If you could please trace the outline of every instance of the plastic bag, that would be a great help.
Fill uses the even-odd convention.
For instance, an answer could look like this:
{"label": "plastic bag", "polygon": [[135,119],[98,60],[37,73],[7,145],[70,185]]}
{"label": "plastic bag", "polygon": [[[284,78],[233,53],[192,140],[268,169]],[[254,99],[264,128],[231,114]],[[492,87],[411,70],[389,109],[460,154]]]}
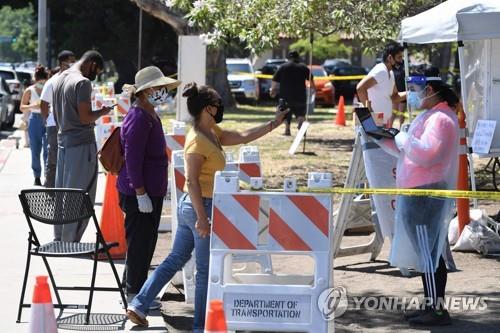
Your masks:
{"label": "plastic bag", "polygon": [[480,210],[471,210],[471,222],[467,225],[465,227],[452,250],[457,251],[476,251],[484,255],[495,253],[500,253],[500,224],[487,216],[485,212]]}

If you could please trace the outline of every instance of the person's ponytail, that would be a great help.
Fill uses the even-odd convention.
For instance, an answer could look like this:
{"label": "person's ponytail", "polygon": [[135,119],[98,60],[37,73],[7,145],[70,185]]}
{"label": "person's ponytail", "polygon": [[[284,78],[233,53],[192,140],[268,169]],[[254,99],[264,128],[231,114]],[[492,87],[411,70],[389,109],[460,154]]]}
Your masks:
{"label": "person's ponytail", "polygon": [[433,89],[441,100],[446,102],[451,108],[455,108],[459,102],[459,99],[457,95],[452,89],[452,88],[445,84],[440,81],[431,81],[427,83],[433,88]]}

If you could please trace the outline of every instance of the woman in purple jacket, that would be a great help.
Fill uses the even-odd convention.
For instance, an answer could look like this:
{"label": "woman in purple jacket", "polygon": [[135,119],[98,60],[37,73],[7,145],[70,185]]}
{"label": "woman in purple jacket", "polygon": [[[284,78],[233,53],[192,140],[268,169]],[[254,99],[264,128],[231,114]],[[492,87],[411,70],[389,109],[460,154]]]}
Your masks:
{"label": "woman in purple jacket", "polygon": [[[124,277],[127,299],[131,300],[140,290],[147,278],[150,264],[156,245],[163,200],[167,190],[167,166],[166,145],[161,121],[155,112],[155,107],[166,102],[168,91],[174,89],[179,86],[181,82],[164,76],[160,69],[152,65],[137,72],[134,86],[126,85],[124,89],[135,95],[136,100],[125,117],[121,131],[121,141],[124,153],[125,162],[119,174],[117,184],[121,207],[125,214],[125,229],[127,244],[127,250]],[[153,302],[150,308],[157,309],[162,305],[158,302]]]}

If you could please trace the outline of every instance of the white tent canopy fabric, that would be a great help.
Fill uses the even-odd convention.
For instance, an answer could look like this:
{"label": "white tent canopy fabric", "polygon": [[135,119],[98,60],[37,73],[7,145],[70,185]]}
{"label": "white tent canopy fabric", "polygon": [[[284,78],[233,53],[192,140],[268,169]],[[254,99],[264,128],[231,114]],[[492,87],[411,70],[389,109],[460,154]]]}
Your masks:
{"label": "white tent canopy fabric", "polygon": [[500,38],[500,0],[448,0],[433,8],[412,17],[402,20],[399,40],[403,42],[416,44],[437,43],[458,41],[488,39]]}

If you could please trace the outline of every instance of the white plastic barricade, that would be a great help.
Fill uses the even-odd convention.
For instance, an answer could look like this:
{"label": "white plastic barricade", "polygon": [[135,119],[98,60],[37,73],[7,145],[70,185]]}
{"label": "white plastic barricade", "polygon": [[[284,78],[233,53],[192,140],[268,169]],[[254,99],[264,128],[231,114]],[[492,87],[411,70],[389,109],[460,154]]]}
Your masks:
{"label": "white plastic barricade", "polygon": [[97,123],[95,127],[95,134],[96,138],[97,150],[101,149],[104,143],[109,137],[111,134],[113,130],[117,125],[114,123],[109,122],[111,123]]}
{"label": "white plastic barricade", "polygon": [[[174,238],[177,230],[178,222],[177,209],[180,200],[183,194],[183,190],[185,182],[184,157],[183,150],[172,151],[171,178],[172,182],[171,203],[171,221],[172,237]],[[193,251],[191,255],[191,259],[187,262],[182,271],[177,273],[171,281],[175,284],[184,284],[185,302],[189,304],[194,303],[195,283],[195,252]],[[247,256],[243,259],[239,257],[235,258],[235,262],[254,262],[259,263],[264,271],[272,271],[272,266],[269,256]],[[224,174],[231,174],[231,184],[220,178],[216,181],[214,187],[219,188],[230,185],[235,191],[239,189],[238,175],[238,171],[224,171]],[[220,181],[224,182],[221,187]]]}
{"label": "white plastic barricade", "polygon": [[[178,223],[177,208],[184,192],[183,189],[185,182],[184,159],[184,154],[183,150],[177,150],[172,152],[171,175],[172,188],[171,193],[171,218],[172,240],[172,245],[176,234]],[[177,273],[171,281],[175,284],[184,284],[185,302],[189,304],[194,304],[195,278],[194,274],[195,270],[195,265],[194,250],[191,259],[187,262],[182,271]]]}
{"label": "white plastic barricade", "polygon": [[262,177],[261,167],[260,162],[260,155],[257,146],[241,146],[239,154],[239,176],[240,180],[250,185],[250,178],[255,177]]}
{"label": "white plastic barricade", "polygon": [[183,122],[174,121],[172,124],[172,132],[165,135],[167,153],[169,164],[172,160],[172,152],[176,150],[181,150],[184,148],[185,140],[185,123]]}
{"label": "white plastic barricade", "polygon": [[233,171],[238,172],[239,170],[239,162],[234,160],[234,156],[232,151],[224,151],[226,163],[225,166],[224,171]]}
{"label": "white plastic barricade", "polygon": [[[215,299],[223,299],[228,330],[283,331],[325,333],[334,331],[333,322],[324,320],[318,301],[321,293],[333,285],[333,255],[331,247],[332,213],[332,196],[325,194],[255,192],[220,192],[216,190],[214,194],[212,223],[208,301]],[[231,270],[233,258],[237,254],[254,255],[309,255],[315,262],[313,275],[285,274],[276,274],[272,272],[254,273],[235,272]],[[259,213],[265,203],[268,203],[268,234],[265,240],[260,237],[258,225]]]}
{"label": "white plastic barricade", "polygon": [[308,175],[308,179],[307,184],[308,188],[331,188],[332,186],[332,174],[330,173],[314,172],[309,172]]}
{"label": "white plastic barricade", "polygon": [[[365,166],[366,177],[371,188],[396,188],[396,174],[397,158],[383,150],[379,145],[374,142],[366,135],[361,127],[358,127],[359,134],[363,151],[363,159]],[[395,218],[395,211],[396,195],[374,195],[372,198],[378,218],[379,224],[383,237],[387,237],[392,240]]]}
{"label": "white plastic barricade", "polygon": [[116,107],[119,114],[123,115],[123,116],[127,114],[131,106],[131,102],[130,98],[127,94],[123,94],[117,95],[117,105]]}

